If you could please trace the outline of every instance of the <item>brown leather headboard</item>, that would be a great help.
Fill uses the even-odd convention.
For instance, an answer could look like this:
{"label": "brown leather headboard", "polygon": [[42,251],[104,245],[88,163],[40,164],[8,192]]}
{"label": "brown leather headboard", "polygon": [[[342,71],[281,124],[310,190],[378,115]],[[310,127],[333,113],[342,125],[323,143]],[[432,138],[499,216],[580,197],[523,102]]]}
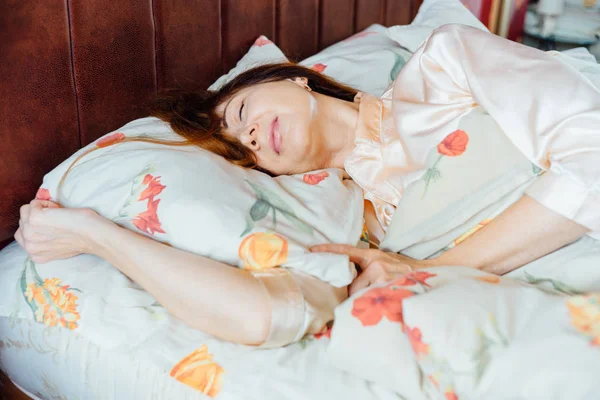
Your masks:
{"label": "brown leather headboard", "polygon": [[82,146],[134,119],[144,116],[144,106],[162,89],[173,87],[189,88],[208,85],[233,66],[260,34],[266,35],[277,43],[290,58],[300,60],[374,23],[387,25],[408,24],[416,13],[421,0],[91,0],[2,0],[0,4],[0,182],[0,248],[10,240],[17,226],[19,206],[32,199],[45,174]]}

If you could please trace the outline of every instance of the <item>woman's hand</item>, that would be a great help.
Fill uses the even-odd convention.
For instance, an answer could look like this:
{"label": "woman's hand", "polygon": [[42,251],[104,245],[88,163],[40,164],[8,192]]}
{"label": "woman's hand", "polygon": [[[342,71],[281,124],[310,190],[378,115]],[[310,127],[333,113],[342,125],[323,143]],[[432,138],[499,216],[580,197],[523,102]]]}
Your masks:
{"label": "woman's hand", "polygon": [[311,252],[323,252],[348,255],[351,261],[357,264],[361,267],[362,271],[350,286],[349,290],[350,296],[364,288],[374,284],[389,282],[401,276],[411,272],[415,269],[430,266],[426,261],[420,261],[395,253],[389,253],[374,249],[360,249],[349,245],[333,244],[325,244],[312,247]]}
{"label": "woman's hand", "polygon": [[29,204],[22,206],[20,212],[19,228],[14,236],[16,241],[25,249],[34,263],[44,263],[55,260],[69,258],[84,253],[92,253],[94,233],[98,226],[107,222],[109,222],[90,209],[71,209],[63,208],[54,202],[42,200],[34,200]]}

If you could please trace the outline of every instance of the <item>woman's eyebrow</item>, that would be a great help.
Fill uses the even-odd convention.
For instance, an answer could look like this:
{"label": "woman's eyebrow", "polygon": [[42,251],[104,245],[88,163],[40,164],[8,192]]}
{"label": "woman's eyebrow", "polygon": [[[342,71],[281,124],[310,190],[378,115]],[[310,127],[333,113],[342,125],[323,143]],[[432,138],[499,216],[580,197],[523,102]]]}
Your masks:
{"label": "woman's eyebrow", "polygon": [[227,109],[229,105],[233,99],[232,97],[227,103],[224,109],[223,118],[223,123],[225,128],[228,129],[227,116]]}

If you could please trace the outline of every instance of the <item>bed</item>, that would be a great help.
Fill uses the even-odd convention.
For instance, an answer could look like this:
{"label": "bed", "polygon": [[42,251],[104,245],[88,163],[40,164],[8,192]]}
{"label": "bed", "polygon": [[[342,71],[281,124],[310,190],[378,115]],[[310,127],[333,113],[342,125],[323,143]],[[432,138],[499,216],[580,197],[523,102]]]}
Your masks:
{"label": "bed", "polygon": [[[137,134],[168,134],[160,121],[146,117],[145,106],[163,88],[196,88],[219,84],[237,70],[261,60],[294,60],[378,96],[432,29],[453,22],[486,29],[455,0],[427,0],[422,4],[405,0],[239,1],[178,1],[128,2],[124,3],[10,2],[0,12],[2,24],[14,40],[2,42],[12,62],[1,64],[1,72],[15,79],[4,80],[2,142],[7,148],[0,162],[5,192],[0,205],[0,368],[25,396],[42,399],[98,398],[109,399],[323,399],[338,397],[347,399],[590,398],[597,393],[600,343],[600,242],[589,236],[500,278],[461,266],[423,270],[362,291],[337,307],[334,326],[282,348],[262,349],[225,342],[193,329],[172,316],[145,291],[106,262],[90,254],[37,266],[11,238],[18,222],[18,207],[35,196],[54,198],[58,181],[74,157],[92,147],[101,155],[85,159],[67,190],[72,201],[92,186],[77,185],[77,176],[95,176],[95,191],[108,197],[120,184],[139,202],[149,190],[148,208],[159,194],[163,212],[171,195],[180,208],[182,197],[164,164],[147,169],[144,158],[126,174],[111,169],[126,165],[117,149],[129,149],[121,141]],[[431,195],[424,200],[421,185],[411,186],[399,206],[382,246],[421,259],[458,244],[505,208],[542,172],[502,142],[494,142],[494,126],[487,126],[484,134],[473,137],[463,159],[479,149],[492,148],[498,165],[485,158],[496,180],[484,180],[463,193],[450,192],[441,182],[429,188]],[[304,232],[328,219],[331,233],[319,228],[330,241],[342,242],[361,237],[362,222],[341,214],[333,218],[329,209],[290,210],[283,202],[309,203],[315,192],[327,198],[346,190],[336,201],[342,209],[351,209],[356,190],[338,173],[331,171],[297,177],[245,179],[257,196],[246,198],[253,222],[244,229],[244,220],[222,224],[237,227],[233,231],[213,232],[203,239],[234,250],[227,263],[261,264],[251,248],[261,240],[277,247],[275,265],[289,242],[250,230],[279,216],[279,225]],[[600,67],[579,51],[568,55],[552,52],[553,56],[583,72],[599,86]],[[171,234],[166,214],[161,214],[162,224],[129,226],[153,237],[154,233]],[[280,195],[272,181],[287,190],[299,186],[307,197]],[[333,258],[323,276],[312,266],[306,272],[332,283]],[[184,223],[198,226],[207,215],[182,213]],[[171,237],[169,244],[195,252],[194,244]],[[358,52],[370,74],[348,64]],[[439,169],[461,180],[460,170],[445,162]],[[347,260],[342,261],[340,287],[351,278]],[[235,184],[224,168],[213,180]],[[183,182],[180,189],[219,192]],[[550,351],[555,356],[541,367],[538,360]],[[112,157],[113,163],[100,171],[103,157]],[[224,244],[230,237],[242,243],[237,245]],[[375,71],[375,65],[385,65],[385,72]],[[233,207],[223,197],[215,202]],[[302,242],[300,234],[289,246]],[[370,65],[369,57],[382,57]]]}
{"label": "bed", "polygon": [[[41,2],[6,1],[0,7],[0,24],[3,28],[2,53],[7,61],[0,64],[0,71],[5,78],[0,84],[3,95],[1,110],[4,117],[0,127],[3,155],[0,159],[0,182],[3,189],[0,204],[0,249],[10,243],[17,226],[19,206],[33,198],[44,175],[79,148],[133,119],[145,116],[144,106],[162,89],[206,87],[218,77],[232,68],[259,35],[267,35],[290,57],[300,60],[375,23],[388,26],[410,23],[420,4],[417,0],[332,0],[316,1],[263,0],[257,1],[206,0],[186,1],[77,2],[52,0]],[[38,394],[43,398],[64,398],[52,391],[53,384],[49,380],[46,392]],[[14,373],[7,371],[13,380],[27,388],[27,380],[15,379]]]}

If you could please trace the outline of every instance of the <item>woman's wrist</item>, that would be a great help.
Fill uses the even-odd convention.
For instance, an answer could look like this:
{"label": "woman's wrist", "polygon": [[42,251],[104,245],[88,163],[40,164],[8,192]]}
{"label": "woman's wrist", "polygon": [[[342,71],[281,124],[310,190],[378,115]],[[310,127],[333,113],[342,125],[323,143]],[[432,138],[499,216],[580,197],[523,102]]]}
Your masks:
{"label": "woman's wrist", "polygon": [[82,225],[84,227],[82,237],[82,241],[83,253],[92,254],[106,259],[107,251],[111,248],[111,244],[121,228],[111,221],[103,217],[91,210],[85,210],[86,215]]}

